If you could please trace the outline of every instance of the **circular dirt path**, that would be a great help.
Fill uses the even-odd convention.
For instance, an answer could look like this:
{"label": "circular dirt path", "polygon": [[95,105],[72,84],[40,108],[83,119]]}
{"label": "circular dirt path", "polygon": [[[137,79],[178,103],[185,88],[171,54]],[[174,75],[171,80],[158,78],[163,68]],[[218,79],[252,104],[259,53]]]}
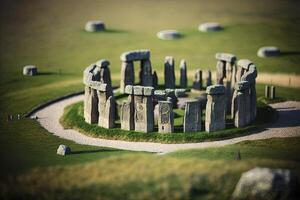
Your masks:
{"label": "circular dirt path", "polygon": [[59,122],[60,118],[63,114],[65,107],[76,102],[83,100],[83,94],[78,96],[72,97],[52,104],[32,114],[38,116],[38,122],[47,130],[57,136],[66,139],[71,140],[79,144],[92,145],[94,146],[107,147],[119,149],[137,151],[142,151],[160,153],[167,153],[179,150],[196,148],[219,147],[236,143],[248,140],[256,140],[277,137],[289,137],[300,136],[300,102],[290,101],[270,105],[277,110],[279,114],[278,120],[272,124],[266,125],[264,131],[246,136],[239,137],[220,141],[194,143],[180,144],[165,144],[149,142],[133,142],[95,138],[87,136],[75,130],[70,129],[65,130]]}

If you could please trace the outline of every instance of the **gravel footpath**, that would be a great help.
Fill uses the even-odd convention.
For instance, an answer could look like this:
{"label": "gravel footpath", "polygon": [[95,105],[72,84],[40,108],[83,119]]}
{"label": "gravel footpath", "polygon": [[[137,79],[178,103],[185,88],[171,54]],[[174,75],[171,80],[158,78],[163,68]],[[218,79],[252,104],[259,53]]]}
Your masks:
{"label": "gravel footpath", "polygon": [[61,117],[66,106],[83,100],[83,94],[60,101],[48,106],[33,114],[34,115],[38,116],[38,122],[47,130],[57,136],[66,139],[71,140],[79,144],[91,145],[95,146],[108,147],[119,149],[137,151],[142,151],[160,153],[167,153],[179,150],[196,148],[219,147],[236,143],[248,140],[255,140],[279,137],[289,137],[300,136],[300,102],[290,101],[270,105],[279,112],[279,117],[277,121],[267,126],[264,131],[246,136],[218,141],[196,143],[180,144],[165,144],[149,142],[132,142],[95,138],[89,137],[75,130],[69,129],[65,130],[59,122],[60,117]]}

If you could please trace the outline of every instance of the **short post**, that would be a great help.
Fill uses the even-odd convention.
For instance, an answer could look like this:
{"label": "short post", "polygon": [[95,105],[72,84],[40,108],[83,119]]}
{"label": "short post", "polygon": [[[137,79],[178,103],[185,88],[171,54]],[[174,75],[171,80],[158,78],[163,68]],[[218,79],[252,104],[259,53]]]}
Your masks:
{"label": "short post", "polygon": [[270,88],[269,85],[265,85],[265,98],[269,99],[270,98],[270,94],[269,96],[270,92]]}
{"label": "short post", "polygon": [[275,86],[271,86],[271,90],[270,99],[275,99],[276,97],[276,91]]}

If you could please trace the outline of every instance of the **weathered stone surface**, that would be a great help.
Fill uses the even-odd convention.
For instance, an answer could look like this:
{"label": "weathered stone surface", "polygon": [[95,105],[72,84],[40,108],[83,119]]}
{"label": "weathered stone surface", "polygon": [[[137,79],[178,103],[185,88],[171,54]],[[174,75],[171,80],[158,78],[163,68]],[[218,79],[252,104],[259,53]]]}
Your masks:
{"label": "weathered stone surface", "polygon": [[106,67],[110,65],[110,62],[109,61],[105,59],[102,59],[98,61],[97,60],[96,65],[99,67]]}
{"label": "weathered stone surface", "polygon": [[154,70],[152,77],[153,85],[154,89],[157,89],[158,85],[158,79],[156,71]]}
{"label": "weathered stone surface", "polygon": [[36,66],[32,65],[26,65],[28,66],[24,66],[23,69],[23,75],[32,76],[34,76],[38,74],[38,71]]}
{"label": "weathered stone surface", "polygon": [[184,117],[183,128],[184,132],[196,132],[201,130],[201,111],[199,101],[195,100],[188,100],[190,101],[186,101],[185,112]]}
{"label": "weathered stone surface", "polygon": [[174,62],[174,58],[170,56],[166,56],[168,57],[165,57],[164,70],[164,74],[165,88],[175,88],[175,85],[176,81],[174,68],[175,64]]}
{"label": "weathered stone surface", "polygon": [[88,21],[85,26],[85,30],[88,32],[92,32],[103,31],[105,30],[105,24],[101,21],[94,20],[92,21]]}
{"label": "weathered stone surface", "polygon": [[175,96],[178,98],[179,97],[185,97],[186,95],[186,89],[182,88],[180,89],[175,89],[174,94],[175,92]]}
{"label": "weathered stone surface", "polygon": [[172,133],[174,130],[174,116],[172,106],[172,102],[166,101],[160,101],[158,102],[159,108],[158,126],[158,132],[161,133]]}
{"label": "weathered stone surface", "polygon": [[207,93],[206,115],[205,122],[205,131],[210,132],[224,129],[225,127],[225,112],[226,108],[225,93],[225,87],[222,85],[212,85],[214,86],[209,86],[206,91]]}
{"label": "weathered stone surface", "polygon": [[252,122],[256,117],[257,112],[256,101],[256,82],[257,72],[256,67],[250,60],[249,63],[252,63],[248,66],[248,70],[246,70],[243,74],[241,78],[242,81],[248,81],[250,84],[250,118]]}
{"label": "weathered stone surface", "polygon": [[221,95],[225,94],[225,87],[222,85],[212,85],[208,87],[207,86],[206,93],[210,95],[215,95],[219,94]]}
{"label": "weathered stone surface", "polygon": [[134,91],[134,95],[141,95],[139,96],[143,95],[144,86],[143,88],[143,86],[135,85],[137,86],[133,86]]}
{"label": "weathered stone surface", "polygon": [[122,62],[121,76],[120,85],[120,92],[124,93],[126,85],[134,85],[134,66],[133,62]]}
{"label": "weathered stone surface", "polygon": [[265,98],[269,99],[270,97],[270,86],[269,85],[265,85]]}
{"label": "weathered stone surface", "polygon": [[153,86],[153,82],[152,69],[150,60],[142,60],[141,63],[141,68],[140,81],[142,86]]}
{"label": "weathered stone surface", "polygon": [[232,54],[228,53],[216,53],[215,56],[216,59],[219,60],[232,63],[236,61],[236,56]]}
{"label": "weathered stone surface", "polygon": [[142,49],[140,50],[136,50],[125,52],[120,56],[121,61],[130,62],[140,60],[149,60],[150,58],[150,50],[146,49]]}
{"label": "weathered stone surface", "polygon": [[171,103],[172,101],[173,108],[177,108],[177,105],[178,99],[175,94],[175,90],[174,89],[170,89],[169,88],[165,89],[167,99],[170,98]]}
{"label": "weathered stone surface", "polygon": [[64,156],[70,154],[71,152],[71,151],[70,147],[69,147],[65,145],[59,145],[58,149],[57,150],[57,154],[60,155]]}
{"label": "weathered stone surface", "polygon": [[162,31],[161,31],[157,33],[157,37],[160,39],[166,40],[170,40],[177,39],[181,37],[181,34],[176,30],[164,30]]}
{"label": "weathered stone surface", "polygon": [[143,87],[143,95],[146,96],[153,96],[154,92],[154,88],[152,87]]}
{"label": "weathered stone surface", "polygon": [[234,123],[235,127],[243,127],[250,123],[250,99],[249,90],[250,86],[249,82],[245,81],[240,81],[242,82],[237,82],[235,86],[235,90],[233,94],[232,101],[231,112],[233,120],[234,118]]}
{"label": "weathered stone surface", "polygon": [[223,29],[223,28],[219,23],[213,22],[209,22],[201,24],[200,24],[198,28],[200,30],[198,31],[205,32],[210,32],[219,31]]}
{"label": "weathered stone surface", "polygon": [[125,88],[125,94],[129,94],[130,95],[134,94],[134,86],[132,85],[127,85]]}
{"label": "weathered stone surface", "polygon": [[89,87],[90,86],[85,86],[85,90],[84,105],[84,117],[86,122],[90,124],[97,123],[98,121],[99,114],[98,109],[98,99],[97,92],[96,90]]}
{"label": "weathered stone surface", "polygon": [[[109,129],[115,127],[115,114],[116,112],[115,107],[116,109],[115,101],[113,97],[114,96],[110,96],[106,101],[103,106],[100,107],[101,111],[102,111],[99,116],[99,126]],[[99,100],[100,102],[100,99]]]}
{"label": "weathered stone surface", "polygon": [[122,103],[121,110],[120,118],[121,124],[121,129],[126,130],[134,130],[134,98],[133,100],[134,96],[133,95],[129,95],[127,101]]}
{"label": "weathered stone surface", "polygon": [[280,49],[277,47],[271,46],[267,46],[265,47],[261,47],[257,52],[257,56],[262,57],[266,57],[279,56],[280,54]]}
{"label": "weathered stone surface", "polygon": [[163,90],[155,90],[154,93],[154,97],[155,103],[158,103],[158,101],[165,101],[167,97],[166,96],[166,92]]}
{"label": "weathered stone surface", "polygon": [[149,133],[147,132],[152,132],[154,128],[154,115],[152,99],[151,97],[145,97],[143,100],[143,102],[137,102],[136,100],[135,107],[135,127],[135,131],[144,132]]}
{"label": "weathered stone surface", "polygon": [[258,167],[243,173],[240,179],[235,188],[233,195],[233,199],[249,199],[264,200],[266,199],[271,200],[278,200],[278,199],[282,200],[299,199],[299,183],[296,176],[289,170],[285,169],[280,169],[258,168]]}
{"label": "weathered stone surface", "polygon": [[248,70],[250,65],[254,64],[252,63],[253,62],[247,59],[242,59],[237,62],[238,67],[240,67],[246,70]]}
{"label": "weathered stone surface", "polygon": [[216,83],[219,84],[223,84],[223,80],[226,76],[226,62],[224,61],[219,60],[217,61],[216,70]]}
{"label": "weathered stone surface", "polygon": [[203,78],[203,87],[205,88],[211,85],[212,85],[212,78],[211,71],[209,70],[205,70],[205,72],[204,70],[202,74]]}
{"label": "weathered stone surface", "polygon": [[183,58],[180,62],[180,87],[182,88],[186,88],[188,84],[187,73],[187,67],[186,62]]}
{"label": "weathered stone surface", "polygon": [[202,88],[202,81],[203,83],[202,76],[202,71],[200,70],[198,70],[195,72],[193,84],[193,89],[196,90],[201,90]]}
{"label": "weathered stone surface", "polygon": [[276,90],[275,87],[276,86],[271,86],[270,95],[270,99],[275,99],[276,97],[276,91],[274,90]]}

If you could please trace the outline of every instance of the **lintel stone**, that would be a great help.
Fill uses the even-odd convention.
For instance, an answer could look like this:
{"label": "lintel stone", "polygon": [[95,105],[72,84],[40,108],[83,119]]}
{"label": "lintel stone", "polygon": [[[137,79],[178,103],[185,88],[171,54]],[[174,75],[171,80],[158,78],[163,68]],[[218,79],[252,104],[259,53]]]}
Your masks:
{"label": "lintel stone", "polygon": [[125,52],[120,56],[121,61],[130,62],[130,61],[145,60],[149,60],[150,58],[150,50],[146,49],[142,49],[140,50],[136,50]]}
{"label": "lintel stone", "polygon": [[225,87],[222,85],[211,85],[213,86],[208,86],[206,90],[206,93],[209,94],[213,95],[224,94],[225,92]]}
{"label": "lintel stone", "polygon": [[106,67],[110,65],[110,62],[109,61],[105,59],[102,59],[100,60],[95,64],[99,67]]}
{"label": "lintel stone", "polygon": [[253,64],[253,62],[247,59],[242,59],[238,61],[237,64],[239,66],[247,70],[249,69],[249,66]]}
{"label": "lintel stone", "polygon": [[145,87],[144,86],[143,91],[144,96],[152,96],[154,92],[154,88],[152,87]]}
{"label": "lintel stone", "polygon": [[130,85],[127,85],[125,88],[125,94],[127,94],[132,95],[134,92],[134,86]]}
{"label": "lintel stone", "polygon": [[134,91],[134,95],[143,95],[143,91],[144,87],[142,86],[133,86]]}
{"label": "lintel stone", "polygon": [[236,56],[232,54],[226,53],[216,53],[215,57],[216,59],[224,61],[229,62],[231,63],[236,61]]}

